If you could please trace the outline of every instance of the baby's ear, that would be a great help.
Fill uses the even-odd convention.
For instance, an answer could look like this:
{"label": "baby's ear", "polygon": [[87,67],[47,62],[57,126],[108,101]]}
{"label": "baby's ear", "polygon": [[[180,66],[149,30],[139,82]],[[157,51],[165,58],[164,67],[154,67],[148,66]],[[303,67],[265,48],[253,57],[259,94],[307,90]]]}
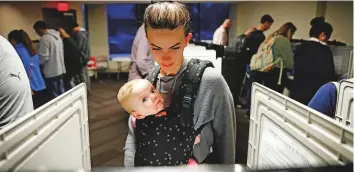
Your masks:
{"label": "baby's ear", "polygon": [[131,115],[137,119],[144,119],[145,117],[145,115],[139,113],[133,110]]}

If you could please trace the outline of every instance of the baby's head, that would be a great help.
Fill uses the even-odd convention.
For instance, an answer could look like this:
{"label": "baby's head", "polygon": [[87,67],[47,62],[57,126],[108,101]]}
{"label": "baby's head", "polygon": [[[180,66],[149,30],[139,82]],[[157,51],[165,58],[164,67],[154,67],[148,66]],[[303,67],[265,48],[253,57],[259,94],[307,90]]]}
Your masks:
{"label": "baby's head", "polygon": [[142,79],[136,79],[130,81],[122,86],[119,91],[117,97],[119,102],[125,110],[136,118],[141,119],[148,115],[152,115],[157,113],[162,110],[163,110],[164,106],[164,102],[163,98],[155,88],[148,80]]}

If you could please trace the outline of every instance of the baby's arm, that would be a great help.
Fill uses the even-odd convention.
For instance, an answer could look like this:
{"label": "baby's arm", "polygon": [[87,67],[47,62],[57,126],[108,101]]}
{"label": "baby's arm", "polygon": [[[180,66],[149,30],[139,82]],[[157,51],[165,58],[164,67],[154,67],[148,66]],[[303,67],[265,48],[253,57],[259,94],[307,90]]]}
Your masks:
{"label": "baby's arm", "polygon": [[124,151],[125,151],[124,164],[125,167],[134,167],[134,161],[136,148],[135,145],[135,136],[133,123],[132,116],[130,116],[128,122],[129,131],[127,137],[125,144]]}

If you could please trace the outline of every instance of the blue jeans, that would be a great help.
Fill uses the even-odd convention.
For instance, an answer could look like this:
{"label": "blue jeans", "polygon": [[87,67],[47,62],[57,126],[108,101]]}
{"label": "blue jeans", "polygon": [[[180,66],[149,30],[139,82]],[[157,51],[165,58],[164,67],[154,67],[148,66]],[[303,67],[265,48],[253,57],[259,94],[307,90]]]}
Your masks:
{"label": "blue jeans", "polygon": [[63,81],[63,76],[61,75],[59,76],[58,76],[50,78],[45,78],[46,84],[48,91],[50,99],[53,99],[59,96],[65,92]]}

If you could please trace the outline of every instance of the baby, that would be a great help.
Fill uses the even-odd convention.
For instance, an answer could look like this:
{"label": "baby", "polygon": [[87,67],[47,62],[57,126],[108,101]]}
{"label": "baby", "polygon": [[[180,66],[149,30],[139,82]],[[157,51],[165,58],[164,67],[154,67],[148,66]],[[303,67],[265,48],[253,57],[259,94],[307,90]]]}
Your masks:
{"label": "baby", "polygon": [[[119,102],[126,111],[133,116],[132,119],[134,129],[136,126],[136,119],[143,119],[147,116],[151,115],[155,115],[157,117],[166,115],[166,112],[162,110],[164,110],[164,100],[162,96],[148,80],[142,79],[136,79],[130,81],[122,86],[119,91],[117,96]],[[188,162],[187,166],[194,166],[198,164],[195,160],[191,158]],[[198,135],[195,140],[194,145],[198,144],[200,141],[200,135]]]}
{"label": "baby", "polygon": [[135,118],[138,119],[142,119],[149,115],[165,115],[165,112],[161,112],[164,108],[164,100],[162,96],[148,80],[142,79],[136,79],[131,81],[130,81],[122,86],[119,91],[117,96],[119,102],[125,110]]}

